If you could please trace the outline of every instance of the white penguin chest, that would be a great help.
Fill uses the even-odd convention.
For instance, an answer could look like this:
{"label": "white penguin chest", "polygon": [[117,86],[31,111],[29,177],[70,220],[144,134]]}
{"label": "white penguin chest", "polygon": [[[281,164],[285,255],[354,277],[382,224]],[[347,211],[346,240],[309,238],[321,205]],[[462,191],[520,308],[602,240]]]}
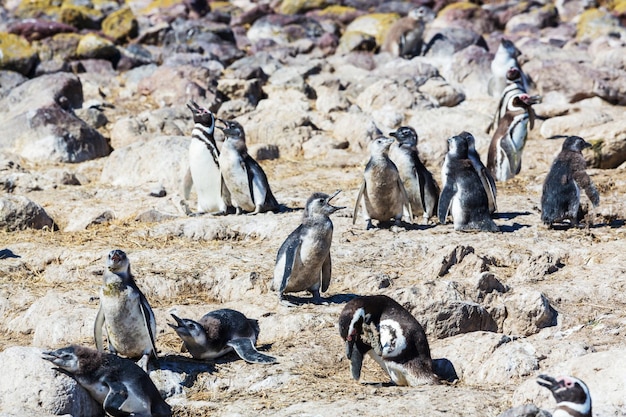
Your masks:
{"label": "white penguin chest", "polygon": [[224,181],[231,195],[231,199],[234,205],[249,211],[253,211],[255,207],[253,201],[250,188],[250,184],[247,170],[244,159],[237,150],[225,144],[220,155],[219,161]]}
{"label": "white penguin chest", "polygon": [[190,170],[198,200],[198,210],[202,212],[209,212],[222,210],[224,205],[221,196],[221,175],[219,166],[216,164],[212,154],[203,142],[197,139],[192,139],[189,149],[189,158]]}
{"label": "white penguin chest", "polygon": [[330,248],[332,237],[332,227],[328,228],[308,228],[302,237],[302,241],[300,251],[300,261],[304,264],[310,264],[315,265],[323,263],[330,250]]}

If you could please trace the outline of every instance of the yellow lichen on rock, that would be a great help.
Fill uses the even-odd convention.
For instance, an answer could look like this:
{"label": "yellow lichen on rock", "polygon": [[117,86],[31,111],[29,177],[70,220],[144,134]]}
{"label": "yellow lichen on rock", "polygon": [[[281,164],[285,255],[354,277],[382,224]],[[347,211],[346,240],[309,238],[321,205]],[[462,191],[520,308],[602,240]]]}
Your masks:
{"label": "yellow lichen on rock", "polygon": [[326,6],[326,0],[283,0],[278,8],[279,13],[291,15],[305,12],[309,10],[316,9],[320,9]]}
{"label": "yellow lichen on rock", "polygon": [[138,35],[138,23],[132,11],[129,7],[123,7],[107,16],[102,23],[102,32],[107,36],[119,42],[126,41],[135,37]]}
{"label": "yellow lichen on rock", "polygon": [[19,72],[23,74],[28,74],[31,70],[37,59],[37,52],[28,41],[21,37],[10,33],[0,32],[0,69],[5,69]]}
{"label": "yellow lichen on rock", "polygon": [[349,24],[345,31],[345,35],[354,32],[361,33],[373,37],[376,41],[377,45],[381,45],[390,27],[400,16],[395,13],[375,13],[361,16],[357,18]]}
{"label": "yellow lichen on rock", "polygon": [[612,33],[620,33],[622,37],[626,36],[626,29],[622,26],[617,18],[613,16],[607,11],[603,9],[597,9],[589,9],[581,14],[577,26],[576,40],[580,42],[589,42],[601,36],[608,35]]}

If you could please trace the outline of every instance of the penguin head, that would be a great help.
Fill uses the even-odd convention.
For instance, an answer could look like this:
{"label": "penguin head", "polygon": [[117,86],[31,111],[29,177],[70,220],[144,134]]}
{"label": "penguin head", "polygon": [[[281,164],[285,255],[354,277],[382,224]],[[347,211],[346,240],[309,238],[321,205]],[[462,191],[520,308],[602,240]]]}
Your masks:
{"label": "penguin head", "polygon": [[46,351],[42,352],[42,358],[51,362],[62,370],[74,374],[88,372],[92,372],[101,364],[103,354],[94,349],[92,349],[76,345],[70,345],[70,346],[52,351]]}
{"label": "penguin head", "polygon": [[581,380],[577,378],[569,376],[562,376],[555,378],[542,374],[537,381],[538,384],[549,389],[554,397],[557,403],[566,402],[575,404],[580,406],[578,410],[582,415],[591,414],[591,396],[587,385]]}
{"label": "penguin head", "polygon": [[521,51],[515,46],[513,42],[507,39],[503,38],[500,45],[499,49],[502,48],[507,54],[508,55],[514,58],[516,58],[521,55]]}
{"label": "penguin head", "polygon": [[107,266],[108,270],[114,273],[124,273],[128,271],[130,266],[129,261],[125,252],[121,250],[117,249],[109,252],[107,260]]}
{"label": "penguin head", "polygon": [[428,22],[433,21],[436,15],[433,10],[428,7],[424,6],[417,7],[419,8],[412,9],[408,12],[407,17],[417,21]]}
{"label": "penguin head", "polygon": [[514,67],[510,67],[506,72],[506,76],[507,82],[511,83],[515,83],[520,82],[522,81],[521,70],[520,72],[519,68]]}
{"label": "penguin head", "polygon": [[330,196],[323,193],[315,193],[310,196],[306,203],[304,214],[305,218],[313,214],[318,214],[329,215],[333,213],[338,210],[345,208],[331,205],[330,201],[342,191],[338,190]]}
{"label": "penguin head", "polygon": [[193,320],[180,318],[171,312],[170,314],[177,324],[168,323],[168,325],[174,329],[179,337],[186,343],[200,344],[204,344],[206,337],[206,332],[203,326],[199,323]]}
{"label": "penguin head", "polygon": [[540,96],[531,96],[525,93],[521,93],[523,94],[518,94],[511,96],[507,105],[507,109],[513,111],[522,109],[526,109],[530,108],[534,104],[540,101]]}
{"label": "penguin head", "polygon": [[396,131],[388,133],[392,136],[395,137],[400,146],[405,146],[410,147],[417,146],[418,140],[418,136],[416,132],[412,127],[406,126],[402,126]]}
{"label": "penguin head", "polygon": [[245,142],[245,133],[243,128],[241,124],[235,121],[226,121],[222,119],[217,119],[225,125],[225,127],[215,126],[219,129],[223,131],[227,139],[242,140]]}
{"label": "penguin head", "polygon": [[372,156],[385,155],[387,154],[391,145],[395,141],[391,138],[389,138],[381,136],[371,142],[369,146],[370,152]]}
{"label": "penguin head", "polygon": [[592,146],[589,142],[586,142],[583,138],[576,136],[568,136],[565,140],[562,146],[562,150],[564,151],[566,150],[578,152],[582,152],[583,149],[588,148]]}
{"label": "penguin head", "polygon": [[197,104],[192,100],[187,103],[187,107],[191,110],[194,123],[198,123],[210,129],[211,132],[213,132],[215,127],[215,117],[211,111]]}
{"label": "penguin head", "polygon": [[465,140],[467,144],[468,153],[474,152],[476,151],[475,146],[475,140],[474,136],[470,133],[466,131],[462,131],[458,136]]}

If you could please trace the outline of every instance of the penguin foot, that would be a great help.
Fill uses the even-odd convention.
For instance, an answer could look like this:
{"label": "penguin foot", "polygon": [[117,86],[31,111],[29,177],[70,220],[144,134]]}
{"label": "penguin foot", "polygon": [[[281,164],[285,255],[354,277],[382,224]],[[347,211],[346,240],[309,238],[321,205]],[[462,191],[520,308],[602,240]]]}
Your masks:
{"label": "penguin foot", "polygon": [[288,300],[283,296],[282,295],[279,299],[279,304],[288,307],[295,307],[299,305]]}
{"label": "penguin foot", "polygon": [[148,368],[149,356],[148,354],[144,354],[140,360],[136,362],[138,366],[140,366],[147,374],[148,372]]}
{"label": "penguin foot", "polygon": [[183,199],[176,201],[176,197],[172,197],[172,201],[177,209],[184,215],[191,216],[193,213],[186,201]]}
{"label": "penguin foot", "polygon": [[366,222],[366,230],[370,230],[374,228],[375,228],[372,223],[371,219],[368,219]]}

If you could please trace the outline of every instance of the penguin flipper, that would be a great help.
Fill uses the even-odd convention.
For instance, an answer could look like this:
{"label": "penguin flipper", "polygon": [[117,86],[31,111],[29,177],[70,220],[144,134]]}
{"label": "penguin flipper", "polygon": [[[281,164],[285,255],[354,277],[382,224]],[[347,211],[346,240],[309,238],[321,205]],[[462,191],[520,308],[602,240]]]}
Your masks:
{"label": "penguin flipper", "polygon": [[489,207],[490,212],[493,213],[497,211],[497,206],[496,199],[497,191],[495,181],[493,177],[486,168],[483,168],[480,173],[480,177],[485,179],[486,184],[484,186],[488,199]]}
{"label": "penguin flipper", "polygon": [[453,197],[456,191],[456,184],[451,184],[452,180],[448,179],[445,186],[440,195],[438,205],[438,217],[441,224],[446,224],[446,218],[448,214],[450,205]]}
{"label": "penguin flipper", "polygon": [[151,349],[152,350],[150,354],[154,359],[158,359],[157,354],[155,343],[155,335],[153,334],[152,327],[151,323],[155,323],[155,319],[154,314],[145,296],[138,289],[140,296],[140,308],[142,315],[144,324],[150,337]]}
{"label": "penguin flipper", "polygon": [[322,265],[321,276],[321,291],[326,292],[329,286],[330,282],[332,266],[330,253],[329,253]]}
{"label": "penguin flipper", "polygon": [[249,338],[237,338],[229,340],[226,344],[234,349],[234,350],[240,358],[249,363],[266,364],[276,363],[276,358],[262,353],[258,352]]}
{"label": "penguin flipper", "polygon": [[353,342],[346,342],[346,351],[350,360],[350,368],[353,379],[358,381],[360,378],[363,360],[363,355],[355,344],[350,345]]}
{"label": "penguin flipper", "polygon": [[[293,272],[296,261],[300,256],[301,242],[299,238],[301,233],[302,225],[301,225],[290,234],[281,246],[279,250],[279,259],[277,259],[277,265],[280,260],[281,254],[284,259],[284,265],[282,269],[282,276],[280,276],[280,287],[278,288],[279,294],[282,295]],[[276,272],[281,272],[275,270],[275,274],[276,276]],[[275,275],[274,280],[276,282],[276,277]]]}
{"label": "penguin flipper", "polygon": [[97,350],[99,351],[103,351],[103,339],[102,330],[105,320],[104,312],[103,311],[102,306],[100,306],[95,320],[94,327],[94,338]]}
{"label": "penguin flipper", "polygon": [[358,213],[358,209],[361,201],[362,200],[366,185],[365,181],[363,181],[361,186],[357,195],[355,206],[353,213],[353,225],[355,224]]}
{"label": "penguin flipper", "polygon": [[397,187],[399,187],[403,196],[403,203],[404,209],[408,214],[408,221],[409,223],[413,223],[413,215],[411,206],[408,194],[405,188],[403,183],[400,178],[398,178],[397,183]]}
{"label": "penguin flipper", "polygon": [[188,168],[184,177],[183,182],[183,195],[185,200],[188,200],[190,196],[192,185],[193,187],[193,179],[191,175],[191,171],[190,168]]}
{"label": "penguin flipper", "polygon": [[[121,410],[124,403],[125,403],[129,396],[128,390],[125,385],[119,382],[107,380],[109,391],[104,400],[103,405],[104,411],[114,417],[118,417],[129,416],[128,412]],[[137,413],[132,415],[138,415]]]}
{"label": "penguin flipper", "polygon": [[573,178],[576,183],[579,187],[583,189],[588,197],[592,203],[594,207],[598,206],[600,201],[600,197],[597,189],[595,185],[585,170],[577,170],[573,172]]}

